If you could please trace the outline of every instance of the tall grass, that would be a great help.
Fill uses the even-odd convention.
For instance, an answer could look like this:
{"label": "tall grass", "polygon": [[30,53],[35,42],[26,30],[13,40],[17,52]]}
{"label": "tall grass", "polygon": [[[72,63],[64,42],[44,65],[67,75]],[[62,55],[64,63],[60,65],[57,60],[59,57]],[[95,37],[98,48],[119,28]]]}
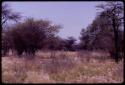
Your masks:
{"label": "tall grass", "polygon": [[[38,52],[33,59],[29,59],[24,57],[20,58],[17,57],[19,56],[9,55],[2,57],[2,82],[5,83],[122,83],[123,81],[123,60],[118,63],[119,64],[115,63],[112,59],[107,58],[108,55],[102,54],[104,53],[94,52],[56,52],[55,57],[51,58],[50,55],[51,55],[50,52]],[[102,58],[103,56],[104,58],[104,59]]]}

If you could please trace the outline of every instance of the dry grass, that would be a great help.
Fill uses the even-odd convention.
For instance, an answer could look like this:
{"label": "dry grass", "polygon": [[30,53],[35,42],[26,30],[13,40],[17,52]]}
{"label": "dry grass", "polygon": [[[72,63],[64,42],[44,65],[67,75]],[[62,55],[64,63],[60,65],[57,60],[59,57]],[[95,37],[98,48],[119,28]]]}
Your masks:
{"label": "dry grass", "polygon": [[[123,60],[118,63],[118,64],[113,61],[113,60],[104,58],[106,59],[104,60],[99,57],[106,56],[108,55],[104,53],[90,52],[79,53],[75,52],[56,52],[56,57],[54,58],[50,58],[50,53],[48,52],[38,52],[35,58],[30,60],[28,60],[25,58],[18,58],[17,56],[9,55],[5,57],[2,57],[2,82],[5,83],[122,83],[123,81]],[[89,61],[88,59],[89,57]]]}

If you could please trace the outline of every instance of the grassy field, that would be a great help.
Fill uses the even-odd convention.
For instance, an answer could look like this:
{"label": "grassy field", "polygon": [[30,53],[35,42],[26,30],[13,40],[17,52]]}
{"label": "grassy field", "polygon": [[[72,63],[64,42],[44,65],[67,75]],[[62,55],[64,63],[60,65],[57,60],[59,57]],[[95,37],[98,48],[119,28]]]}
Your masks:
{"label": "grassy field", "polygon": [[50,52],[38,52],[33,59],[30,59],[24,58],[25,56],[24,54],[22,58],[18,58],[18,56],[14,55],[10,55],[3,57],[2,58],[2,82],[5,83],[122,83],[124,79],[123,78],[123,60],[121,60],[118,64],[114,62],[115,61],[107,57],[109,55],[103,52],[56,52],[56,57],[54,58],[50,58]]}

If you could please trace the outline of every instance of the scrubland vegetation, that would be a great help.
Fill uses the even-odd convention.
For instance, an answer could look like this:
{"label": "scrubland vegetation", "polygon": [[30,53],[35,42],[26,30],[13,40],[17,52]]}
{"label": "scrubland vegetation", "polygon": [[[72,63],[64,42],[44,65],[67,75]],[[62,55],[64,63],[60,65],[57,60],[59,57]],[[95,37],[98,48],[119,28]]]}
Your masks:
{"label": "scrubland vegetation", "polygon": [[[54,24],[53,25],[51,21],[42,19],[37,20],[33,18],[26,18],[23,22],[18,22],[21,18],[20,14],[14,13],[8,9],[8,5],[3,3],[2,6],[2,49],[1,47],[2,55],[2,82],[5,83],[122,83],[124,79],[123,77],[124,71],[123,73],[124,51],[124,26],[123,28],[124,20],[123,22],[124,17],[123,10],[124,10],[122,2],[107,2],[107,4],[102,4],[96,7],[103,9],[96,17],[93,21],[86,29],[82,29],[79,38],[80,42],[76,43],[77,40],[71,36],[65,39],[64,39],[57,35],[62,27],[61,25]],[[15,25],[8,26],[7,24],[9,20],[16,21]]]}

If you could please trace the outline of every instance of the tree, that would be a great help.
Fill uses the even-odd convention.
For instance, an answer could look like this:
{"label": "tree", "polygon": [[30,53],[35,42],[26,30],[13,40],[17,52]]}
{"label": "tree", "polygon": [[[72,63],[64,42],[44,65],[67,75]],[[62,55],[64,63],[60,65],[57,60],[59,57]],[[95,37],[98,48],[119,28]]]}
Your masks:
{"label": "tree", "polygon": [[74,47],[76,39],[75,38],[71,36],[72,37],[67,37],[69,38],[64,41],[65,43],[64,47],[65,47],[66,50],[71,51],[75,51]]}
{"label": "tree", "polygon": [[80,35],[81,35],[79,39],[80,39],[80,49],[87,49],[87,44],[86,46],[87,42],[87,41],[89,37],[87,37],[86,30],[83,28],[80,33]]}
{"label": "tree", "polygon": [[108,17],[110,21],[111,24],[109,25],[112,25],[114,33],[114,41],[115,43],[114,44],[115,48],[114,52],[115,60],[117,63],[119,59],[119,52],[118,43],[119,39],[118,35],[119,37],[118,30],[121,28],[119,27],[123,24],[122,20],[123,22],[123,13],[124,7],[123,6],[123,2],[108,2],[108,3],[104,5],[104,4],[99,5],[98,7],[104,10],[100,13],[100,16],[104,17]]}
{"label": "tree", "polygon": [[[16,24],[12,27],[11,27],[10,31],[8,31],[11,35],[9,36],[12,36],[13,46],[13,48],[17,51],[18,55],[22,55],[24,51],[27,54],[32,55],[30,54],[34,55],[37,50],[42,49],[46,44],[46,40],[47,42],[48,37],[50,37],[52,33],[55,37],[56,34],[59,30],[59,26],[57,25],[51,25],[50,21],[44,20],[40,19],[42,20],[34,20],[33,18],[29,18],[27,19],[23,22],[18,23]],[[7,37],[9,37],[8,35]]]}
{"label": "tree", "polygon": [[[122,14],[119,16],[110,17],[104,13],[108,11],[103,11],[98,15],[97,15],[95,19],[86,29],[82,29],[81,34],[80,41],[80,45],[83,49],[92,50],[98,50],[96,49],[107,51],[110,53],[111,57],[115,59],[116,62],[118,62],[118,60],[120,57],[120,51],[123,52],[123,39],[124,39],[122,26],[123,24],[122,25],[122,20],[119,21],[118,18],[121,19],[123,18],[120,18]],[[116,24],[113,24],[114,22],[112,18],[116,17],[114,18],[116,18],[115,23]],[[107,8],[110,9],[111,9],[111,5]],[[101,6],[102,8],[104,7],[102,6]],[[121,11],[123,11],[122,9]],[[110,13],[109,11],[108,13]],[[114,28],[115,26],[115,30]],[[115,44],[114,42],[115,40]]]}
{"label": "tree", "polygon": [[[2,27],[2,54],[6,55],[5,54],[10,50],[8,49],[12,47],[11,44],[12,46],[11,42],[11,40],[12,42],[11,37],[8,36],[10,36],[8,32],[4,31],[5,29],[6,27],[7,29],[7,23],[10,19],[12,21],[16,21],[17,22],[20,18],[21,20],[21,15],[18,13],[14,12],[10,9],[8,4],[4,3],[2,3],[2,19],[1,23]],[[8,43],[8,44],[7,45],[7,43]]]}
{"label": "tree", "polygon": [[2,3],[2,20],[1,25],[2,23],[2,28],[4,28],[4,27],[9,20],[14,21],[16,21],[17,22],[21,17],[19,13],[14,12],[10,9],[8,4],[4,3]]}
{"label": "tree", "polygon": [[7,29],[9,30],[2,32],[2,47],[1,51],[2,49],[2,54],[3,56],[7,54],[11,48],[12,51],[13,46],[13,42],[11,34],[11,29]]}

